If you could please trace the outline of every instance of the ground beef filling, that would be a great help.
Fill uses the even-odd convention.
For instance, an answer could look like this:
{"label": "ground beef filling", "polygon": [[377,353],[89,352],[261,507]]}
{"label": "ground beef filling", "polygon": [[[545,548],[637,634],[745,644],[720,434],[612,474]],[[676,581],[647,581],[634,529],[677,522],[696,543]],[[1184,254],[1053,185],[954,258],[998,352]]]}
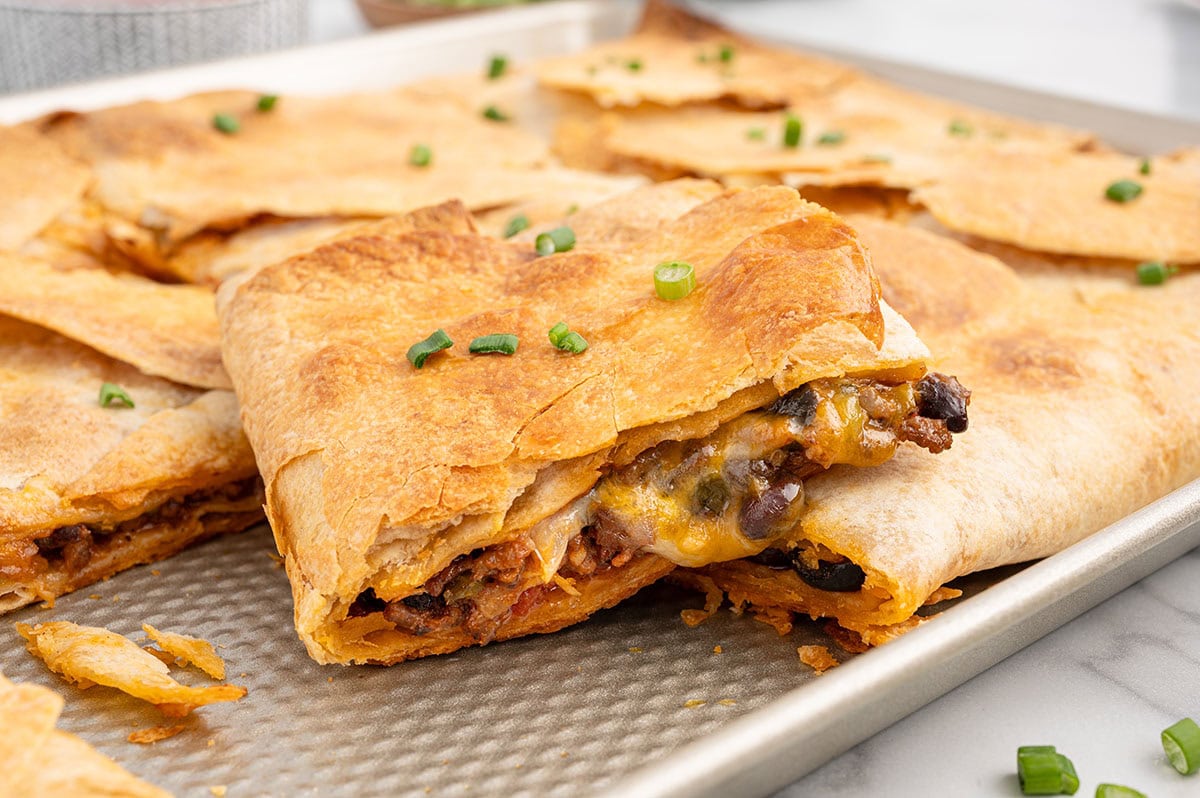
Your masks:
{"label": "ground beef filling", "polygon": [[46,536],[33,539],[32,543],[36,550],[36,557],[28,560],[37,571],[52,570],[65,573],[69,577],[73,577],[86,567],[96,553],[119,536],[128,536],[167,523],[176,522],[190,515],[198,506],[222,502],[236,503],[250,496],[256,490],[258,479],[247,479],[169,499],[154,510],[132,519],[111,525],[95,524],[76,524],[59,527]]}
{"label": "ground beef filling", "polygon": [[[888,458],[900,441],[910,441],[936,453],[950,447],[951,433],[966,430],[969,393],[954,378],[932,373],[916,383],[887,384],[865,379],[818,380],[795,389],[764,409],[731,421],[703,440],[664,442],[603,479],[613,484],[651,485],[697,519],[735,512],[738,531],[750,540],[774,539],[794,527],[803,502],[802,480],[836,463],[870,465]],[[423,592],[393,601],[383,601],[369,588],[348,608],[350,618],[379,613],[400,631],[418,635],[462,629],[479,642],[491,641],[502,622],[528,613],[544,601],[557,583],[542,584],[540,564],[529,541],[518,539],[461,555],[423,585]],[[625,518],[599,500],[579,534],[570,540],[557,577],[580,580],[626,564],[640,551],[654,543],[654,527],[644,519]],[[860,590],[865,577],[861,568],[824,549],[802,546],[790,551],[770,547],[752,559],[773,568],[792,568],[810,585],[828,591]],[[728,452],[750,452],[735,461]]]}

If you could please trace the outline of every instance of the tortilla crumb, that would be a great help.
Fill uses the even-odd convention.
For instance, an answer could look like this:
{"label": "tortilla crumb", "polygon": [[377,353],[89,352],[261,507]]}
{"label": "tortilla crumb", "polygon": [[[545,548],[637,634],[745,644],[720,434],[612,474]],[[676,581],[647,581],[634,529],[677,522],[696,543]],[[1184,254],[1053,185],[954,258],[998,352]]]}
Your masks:
{"label": "tortilla crumb", "polygon": [[751,610],[754,619],[774,628],[780,636],[785,636],[793,630],[792,615],[789,611],[775,607],[764,607],[752,606]]}
{"label": "tortilla crumb", "polygon": [[628,647],[628,651],[632,653],[643,653],[643,648],[636,646]]}
{"label": "tortilla crumb", "polygon": [[332,676],[331,676],[327,678],[327,682],[329,683],[333,683],[333,681],[334,681]]}
{"label": "tortilla crumb", "polygon": [[718,644],[714,646],[713,651],[714,654],[722,654],[724,650],[722,646]]}
{"label": "tortilla crumb", "polygon": [[949,600],[961,597],[963,595],[963,591],[959,589],[946,586],[941,586],[928,596],[922,606],[931,606]]}
{"label": "tortilla crumb", "polygon": [[703,592],[706,596],[703,610],[689,609],[680,612],[683,623],[694,628],[717,613],[725,597],[724,593],[711,578],[698,574],[690,573],[672,574],[671,580],[683,586]]}
{"label": "tortilla crumb", "polygon": [[213,786],[210,786],[210,793],[217,798],[223,798],[227,792],[227,787],[224,785],[217,785]]}
{"label": "tortilla crumb", "polygon": [[127,736],[127,740],[132,743],[143,744],[152,744],[157,742],[174,736],[182,732],[186,728],[183,724],[171,726],[156,726],[143,729],[132,732]]}
{"label": "tortilla crumb", "polygon": [[151,573],[151,575],[156,577],[161,576],[161,570],[157,569],[152,569],[150,573]]}
{"label": "tortilla crumb", "polygon": [[727,698],[725,699],[720,699],[717,703],[722,706],[735,706],[737,702],[732,699]]}
{"label": "tortilla crumb", "polygon": [[49,599],[44,602],[37,607],[41,610],[50,610],[54,608],[54,603],[53,599]]}
{"label": "tortilla crumb", "polygon": [[866,644],[858,633],[847,629],[841,626],[835,621],[831,620],[824,626],[824,630],[843,651],[854,654],[862,653],[869,650],[870,646]]}
{"label": "tortilla crumb", "polygon": [[90,600],[99,600],[103,597],[99,594],[91,594],[86,597]]}
{"label": "tortilla crumb", "polygon": [[707,701],[699,699],[690,699],[683,702],[682,706],[689,709],[698,707],[706,705]]}
{"label": "tortilla crumb", "polygon": [[210,738],[207,742],[207,746],[210,747],[214,747],[216,742],[214,738]]}
{"label": "tortilla crumb", "polygon": [[222,681],[225,677],[225,663],[216,653],[212,644],[202,639],[175,633],[161,631],[148,624],[143,624],[142,629],[162,650],[175,657],[177,661],[192,665],[214,679]]}
{"label": "tortilla crumb", "polygon": [[562,576],[556,573],[553,577],[555,584],[564,592],[573,597],[578,597],[583,594],[577,589],[573,580]]}
{"label": "tortilla crumb", "polygon": [[823,645],[805,645],[797,648],[800,661],[811,668],[819,675],[840,664],[838,660],[834,658],[827,647]]}
{"label": "tortilla crumb", "polygon": [[565,751],[564,751],[560,753],[561,758],[565,758],[569,757],[569,752]]}

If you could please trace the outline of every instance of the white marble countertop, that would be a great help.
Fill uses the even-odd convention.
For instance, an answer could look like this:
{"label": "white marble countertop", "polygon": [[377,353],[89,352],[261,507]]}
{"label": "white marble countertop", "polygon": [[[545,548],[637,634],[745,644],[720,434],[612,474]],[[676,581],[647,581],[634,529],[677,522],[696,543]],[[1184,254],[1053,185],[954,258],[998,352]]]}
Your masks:
{"label": "white marble countertop", "polygon": [[[924,796],[1016,796],[1015,753],[1020,744],[1054,744],[1074,761],[1081,779],[1080,796],[1092,796],[1099,782],[1131,785],[1152,797],[1200,796],[1200,776],[1182,777],[1167,765],[1158,738],[1162,729],[1184,716],[1200,716],[1200,548],[863,743],[781,792],[784,797],[886,796],[893,798]],[[1200,8],[1183,0],[1011,0],[996,2],[954,0],[700,0],[693,5],[745,30],[852,53],[866,54],[1147,112],[1200,119]],[[350,0],[313,0],[313,38],[326,41],[367,31]]]}

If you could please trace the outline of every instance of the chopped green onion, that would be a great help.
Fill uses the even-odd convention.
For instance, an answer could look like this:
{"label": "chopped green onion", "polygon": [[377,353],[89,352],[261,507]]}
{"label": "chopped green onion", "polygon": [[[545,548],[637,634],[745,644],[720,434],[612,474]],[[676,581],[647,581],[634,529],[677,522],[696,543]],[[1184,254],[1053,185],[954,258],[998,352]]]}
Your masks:
{"label": "chopped green onion", "polygon": [[419,167],[428,167],[432,161],[433,155],[430,147],[423,144],[416,144],[411,148],[409,156],[409,164]]}
{"label": "chopped green onion", "polygon": [[800,117],[789,112],[785,117],[783,139],[783,146],[790,148],[794,148],[799,146],[801,141],[803,130],[803,123]]}
{"label": "chopped green onion", "polygon": [[1106,783],[1102,783],[1097,786],[1095,794],[1095,798],[1148,798],[1145,794],[1141,792],[1125,786]]}
{"label": "chopped green onion", "polygon": [[746,137],[750,140],[761,141],[766,139],[767,132],[765,128],[759,127],[748,128],[746,132]]}
{"label": "chopped green onion", "polygon": [[119,386],[113,383],[105,382],[100,386],[99,397],[99,403],[101,407],[108,408],[115,402],[119,402],[129,408],[134,408],[135,404],[133,400],[127,392]]}
{"label": "chopped green onion", "polygon": [[500,122],[508,121],[509,117],[497,107],[493,105],[489,105],[483,110],[482,115],[487,119]]}
{"label": "chopped green onion", "polygon": [[437,352],[451,347],[453,342],[443,329],[439,328],[426,339],[411,346],[407,352],[407,358],[412,365],[418,369],[422,368],[429,356]]}
{"label": "chopped green onion", "polygon": [[1136,269],[1137,282],[1142,285],[1159,285],[1164,283],[1169,277],[1177,272],[1179,268],[1160,262],[1155,261],[1139,263]]}
{"label": "chopped green onion", "polygon": [[514,334],[490,334],[474,338],[469,345],[469,352],[475,354],[483,354],[494,353],[512,355],[516,353],[519,342],[518,336]]}
{"label": "chopped green onion", "polygon": [[520,214],[509,220],[504,232],[504,238],[511,238],[529,227],[530,223],[528,217],[524,214]]}
{"label": "chopped green onion", "polygon": [[639,72],[643,68],[643,64],[641,60],[636,58],[627,61],[625,65],[628,70],[632,72]]}
{"label": "chopped green onion", "polygon": [[690,264],[680,261],[664,262],[655,267],[654,274],[654,282],[656,292],[660,298],[671,301],[681,299],[689,295],[696,288],[696,282],[694,270]]}
{"label": "chopped green onion", "polygon": [[550,342],[556,347],[558,347],[563,338],[570,332],[568,325],[564,322],[559,322],[549,329],[548,335]]}
{"label": "chopped green onion", "polygon": [[869,163],[891,164],[893,159],[890,155],[882,153],[873,153],[871,154],[867,154],[862,157],[863,162]]}
{"label": "chopped green onion", "polygon": [[228,135],[236,134],[240,129],[240,123],[237,118],[232,115],[224,113],[218,113],[213,116],[212,121],[213,127],[219,131]]}
{"label": "chopped green onion", "polygon": [[494,80],[503,76],[507,69],[508,61],[505,56],[497,54],[492,56],[490,60],[487,74],[488,80]]}
{"label": "chopped green onion", "polygon": [[256,106],[259,112],[269,112],[273,110],[279,99],[278,95],[261,95],[258,99]]}
{"label": "chopped green onion", "polygon": [[1142,193],[1143,189],[1139,183],[1128,179],[1124,179],[1112,183],[1107,188],[1105,194],[1106,198],[1112,201],[1120,203],[1124,203],[1134,199]]}
{"label": "chopped green onion", "polygon": [[962,120],[952,120],[949,124],[947,130],[950,135],[965,137],[970,137],[974,132],[973,127],[968,123]]}
{"label": "chopped green onion", "polygon": [[709,62],[710,58],[709,53],[702,51],[696,55],[696,59],[698,63],[704,64]]}
{"label": "chopped green onion", "polygon": [[588,347],[587,341],[577,332],[571,331],[564,336],[556,346],[558,349],[575,354],[579,354],[585,351]]}
{"label": "chopped green onion", "polygon": [[1152,166],[1150,158],[1144,158],[1140,160],[1139,169],[1140,174],[1145,175],[1150,175]]}
{"label": "chopped green onion", "polygon": [[718,57],[721,62],[728,63],[732,61],[735,54],[735,50],[733,46],[729,44],[725,44],[720,47]]}
{"label": "chopped green onion", "polygon": [[837,145],[843,143],[846,137],[844,132],[840,131],[829,131],[822,134],[817,140],[816,144],[823,146],[828,146]]}
{"label": "chopped green onion", "polygon": [[538,254],[544,256],[560,252],[565,252],[574,248],[576,241],[573,231],[569,227],[563,226],[538,235],[535,240],[535,248]]}
{"label": "chopped green onion", "polygon": [[575,214],[579,209],[579,205],[573,202],[567,209],[565,215],[569,216]]}
{"label": "chopped green onion", "polygon": [[1065,756],[1057,752],[1054,746],[1022,746],[1017,749],[1018,775],[1022,793],[1026,795],[1047,795],[1074,794],[1078,789],[1079,781],[1072,762]]}
{"label": "chopped green onion", "polygon": [[589,347],[586,340],[579,334],[569,329],[565,322],[559,322],[549,330],[548,335],[550,341],[557,349],[577,354],[581,353]]}
{"label": "chopped green onion", "polygon": [[1166,729],[1161,734],[1162,745],[1170,763],[1180,774],[1189,775],[1200,771],[1200,727],[1192,718],[1184,718]]}

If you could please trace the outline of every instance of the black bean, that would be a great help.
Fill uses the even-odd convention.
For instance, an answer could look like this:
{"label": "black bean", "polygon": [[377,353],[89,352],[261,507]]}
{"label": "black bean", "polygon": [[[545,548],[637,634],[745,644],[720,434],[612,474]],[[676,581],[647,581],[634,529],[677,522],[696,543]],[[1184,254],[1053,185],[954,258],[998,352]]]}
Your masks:
{"label": "black bean", "polygon": [[849,561],[835,563],[820,561],[817,568],[808,568],[798,556],[794,564],[795,569],[800,578],[812,587],[829,592],[851,592],[859,590],[865,581],[865,573],[860,567]]}
{"label": "black bean", "polygon": [[748,558],[751,562],[765,566],[774,570],[788,570],[794,567],[791,555],[786,551],[776,548],[767,548],[759,554],[752,557]]}
{"label": "black bean", "polygon": [[769,411],[778,414],[794,417],[802,426],[806,426],[813,421],[819,401],[819,395],[807,384],[797,388],[781,397],[769,407]]}
{"label": "black bean", "polygon": [[51,552],[55,552],[80,539],[83,533],[88,531],[86,526],[77,524],[58,528],[46,536],[33,541],[43,555]]}
{"label": "black bean", "polygon": [[964,432],[968,426],[967,407],[969,403],[970,393],[955,377],[931,373],[920,380],[916,387],[918,398],[918,412],[921,417],[945,420],[947,429],[952,433]]}
{"label": "black bean", "polygon": [[724,513],[730,502],[730,491],[724,479],[718,475],[712,475],[701,480],[695,490],[695,501],[699,513],[712,516],[718,516]]}
{"label": "black bean", "polygon": [[374,613],[383,611],[386,607],[386,602],[378,598],[371,587],[359,594],[348,610],[348,617],[362,617]]}
{"label": "black bean", "polygon": [[[794,501],[798,500],[802,493],[799,489],[799,485],[780,485],[770,487],[760,495],[748,497],[742,504],[739,514],[739,525],[743,535],[752,540],[759,540],[777,535],[787,531],[792,522],[788,512]],[[796,497],[789,501],[785,493],[789,488],[797,491]]]}
{"label": "black bean", "polygon": [[419,593],[405,598],[401,600],[403,604],[412,609],[420,611],[426,611],[438,608],[443,607],[445,603],[440,597],[433,596],[428,593]]}

